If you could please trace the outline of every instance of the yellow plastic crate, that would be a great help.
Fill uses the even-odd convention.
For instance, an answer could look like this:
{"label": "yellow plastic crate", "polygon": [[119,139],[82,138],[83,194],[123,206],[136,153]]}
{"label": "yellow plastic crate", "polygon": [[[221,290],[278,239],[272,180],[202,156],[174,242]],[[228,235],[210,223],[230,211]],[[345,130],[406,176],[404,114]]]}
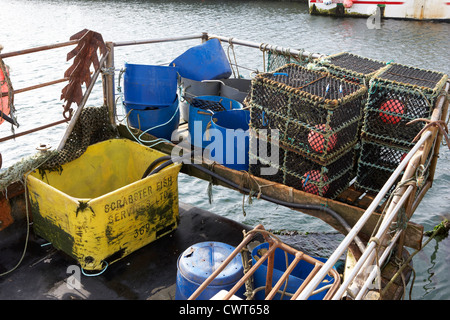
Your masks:
{"label": "yellow plastic crate", "polygon": [[58,171],[49,171],[37,170],[29,175],[27,181],[35,232],[54,246],[76,259],[85,270],[99,270],[153,241],[176,229],[179,223],[178,200],[178,174],[182,164],[172,164],[154,175],[141,179],[144,172],[151,162],[165,154],[126,139],[113,139],[91,145],[81,157],[65,165]]}

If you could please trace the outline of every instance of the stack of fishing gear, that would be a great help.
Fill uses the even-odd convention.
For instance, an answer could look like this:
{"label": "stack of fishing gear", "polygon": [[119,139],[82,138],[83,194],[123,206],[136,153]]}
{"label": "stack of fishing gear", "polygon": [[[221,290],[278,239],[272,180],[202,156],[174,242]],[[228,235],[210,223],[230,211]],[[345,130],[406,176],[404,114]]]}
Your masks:
{"label": "stack of fishing gear", "polygon": [[[357,170],[356,187],[375,192],[379,191],[409,151],[414,145],[413,140],[425,125],[424,121],[417,121],[417,119],[430,119],[437,99],[447,80],[447,75],[439,72],[420,69],[399,64],[389,64],[372,77],[369,83],[368,99],[364,111],[364,116],[361,137],[361,150]],[[433,156],[431,151],[429,159]]]}
{"label": "stack of fishing gear", "polygon": [[[250,173],[306,192],[329,198],[333,198],[347,188],[352,176],[356,145],[358,141],[358,131],[362,117],[362,106],[367,97],[367,88],[363,85],[335,77],[326,72],[311,70],[295,64],[288,64],[272,72],[259,74],[253,79],[249,102],[250,114]],[[269,176],[263,175],[261,168],[273,167],[277,173]],[[279,147],[278,158],[268,157],[277,143]],[[273,144],[266,154],[261,152],[261,146]]]}

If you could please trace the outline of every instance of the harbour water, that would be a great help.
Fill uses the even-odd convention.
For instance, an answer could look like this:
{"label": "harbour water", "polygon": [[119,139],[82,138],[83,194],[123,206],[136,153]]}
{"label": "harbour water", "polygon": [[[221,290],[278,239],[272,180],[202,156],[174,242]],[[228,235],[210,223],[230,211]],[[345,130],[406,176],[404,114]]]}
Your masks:
{"label": "harbour water", "polygon": [[[450,58],[449,23],[391,20],[384,20],[375,28],[369,28],[366,19],[309,16],[307,4],[299,2],[257,1],[225,1],[199,0],[183,1],[41,0],[0,0],[2,23],[0,42],[6,52],[68,40],[69,36],[85,28],[101,33],[106,41],[124,41],[166,37],[204,32],[327,54],[346,51],[384,61],[392,61],[417,67],[450,73]],[[332,251],[322,239],[332,238],[334,246],[341,237],[331,228],[321,221],[291,210],[254,199],[249,205],[246,198],[244,215],[242,195],[214,185],[211,205],[207,193],[208,183],[180,175],[180,200],[253,226],[261,222],[269,230],[288,229],[305,235],[306,242],[315,248],[315,254],[326,256]],[[450,238],[439,242],[433,241],[413,259],[416,276],[412,292],[412,300],[450,300]],[[16,95],[15,102],[20,127],[15,129],[16,134],[62,118],[62,103],[59,99],[63,85],[56,86]],[[60,78],[69,64],[55,64],[54,61],[64,61],[68,50],[64,48],[50,52],[36,53],[29,57],[14,57],[5,62],[11,66],[11,78],[15,89]],[[412,218],[414,222],[424,225],[425,230],[430,230],[445,218],[450,219],[450,150],[442,146],[434,184]],[[115,53],[116,68],[121,69],[125,63],[162,64],[169,62],[194,42],[137,46],[117,49]],[[33,154],[41,142],[57,147],[67,125],[61,125],[51,129],[0,143],[0,152],[3,158],[3,170],[21,158]],[[235,48],[239,65],[252,65],[262,71],[261,54],[254,51]],[[87,104],[98,105],[102,103],[102,90],[99,84]],[[0,137],[9,136],[12,130],[8,123],[0,126]],[[250,72],[241,68],[241,75],[250,77]],[[315,232],[319,237],[307,236]]]}

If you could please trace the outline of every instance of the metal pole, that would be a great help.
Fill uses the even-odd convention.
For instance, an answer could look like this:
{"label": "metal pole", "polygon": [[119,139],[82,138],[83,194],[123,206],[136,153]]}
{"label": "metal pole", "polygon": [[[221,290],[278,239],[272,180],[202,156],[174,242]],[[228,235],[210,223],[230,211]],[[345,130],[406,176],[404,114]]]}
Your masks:
{"label": "metal pole", "polygon": [[[47,82],[40,84],[27,87],[21,89],[17,89],[13,91],[13,94],[16,94],[33,90],[44,87],[60,83],[68,81],[70,79],[67,77],[65,78],[64,78]],[[1,96],[2,97],[7,96],[8,94],[8,92],[3,92]]]}
{"label": "metal pole", "polygon": [[74,40],[70,41],[61,43],[43,46],[22,50],[7,53],[1,54],[0,53],[0,58],[5,58],[17,56],[46,50],[58,48],[77,44],[80,40]]}
{"label": "metal pole", "polygon": [[112,42],[106,42],[106,46],[109,50],[109,54],[106,60],[106,68],[110,70],[103,76],[104,94],[104,99],[106,103],[109,112],[110,122],[113,125],[115,125],[116,108],[115,103],[114,70],[114,46]]}
{"label": "metal pole", "polygon": [[168,38],[161,38],[153,39],[141,40],[127,41],[117,42],[113,42],[113,45],[116,47],[134,45],[148,44],[155,43],[167,42],[178,41],[188,40],[195,39],[202,39],[204,36],[204,34],[197,34],[189,36],[184,36]]}
{"label": "metal pole", "polygon": [[[381,266],[389,255],[395,244],[399,238],[402,233],[401,231],[398,231],[395,235],[391,240],[391,242],[387,248],[384,251],[379,261],[379,263]],[[366,280],[355,299],[355,300],[359,300],[363,298],[363,296],[366,292],[370,284],[371,284],[377,273],[377,269],[374,269]]]}
{"label": "metal pole", "polygon": [[[349,285],[357,275],[363,265],[369,266],[374,258],[373,254],[375,248],[377,244],[375,241],[370,241],[369,245],[360,258],[350,274],[346,279],[341,285],[339,289],[334,296],[333,299],[334,300],[340,299],[343,294]],[[413,189],[410,185],[404,195],[407,195],[404,197],[402,197],[394,209],[386,216],[375,237],[381,239],[395,217],[398,211],[405,201]]]}
{"label": "metal pole", "polygon": [[310,57],[315,59],[324,57],[323,54],[316,53],[312,53],[305,51],[301,51],[294,49],[289,49],[287,48],[260,43],[248,41],[232,38],[215,35],[209,35],[209,38],[216,38],[224,42],[232,43],[255,48],[263,48],[272,50],[280,53],[284,53],[288,52],[293,55],[306,57]]}

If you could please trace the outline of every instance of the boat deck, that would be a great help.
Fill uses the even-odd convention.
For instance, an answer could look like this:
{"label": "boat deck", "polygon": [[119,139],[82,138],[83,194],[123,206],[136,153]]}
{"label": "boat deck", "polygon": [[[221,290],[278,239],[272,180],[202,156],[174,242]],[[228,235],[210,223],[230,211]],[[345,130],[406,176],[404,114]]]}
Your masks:
{"label": "boat deck", "polygon": [[[18,268],[7,275],[0,278],[0,299],[21,299],[29,300],[60,299],[64,300],[85,299],[98,299],[107,300],[114,299],[137,300],[153,299],[164,300],[173,300],[175,296],[176,284],[177,262],[178,256],[188,247],[193,244],[205,241],[219,241],[235,246],[243,240],[243,230],[249,230],[249,228],[239,223],[198,208],[185,204],[180,203],[180,223],[178,228],[170,234],[165,236],[110,265],[102,274],[95,276],[86,276],[81,274],[81,289],[74,289],[67,285],[72,282],[69,278],[75,270],[80,271],[79,267],[73,259],[62,252],[55,249],[43,239],[34,237],[30,228],[30,240],[24,259]],[[16,241],[9,249],[3,250],[0,259],[0,273],[12,268],[17,262],[22,251],[23,241]]]}

